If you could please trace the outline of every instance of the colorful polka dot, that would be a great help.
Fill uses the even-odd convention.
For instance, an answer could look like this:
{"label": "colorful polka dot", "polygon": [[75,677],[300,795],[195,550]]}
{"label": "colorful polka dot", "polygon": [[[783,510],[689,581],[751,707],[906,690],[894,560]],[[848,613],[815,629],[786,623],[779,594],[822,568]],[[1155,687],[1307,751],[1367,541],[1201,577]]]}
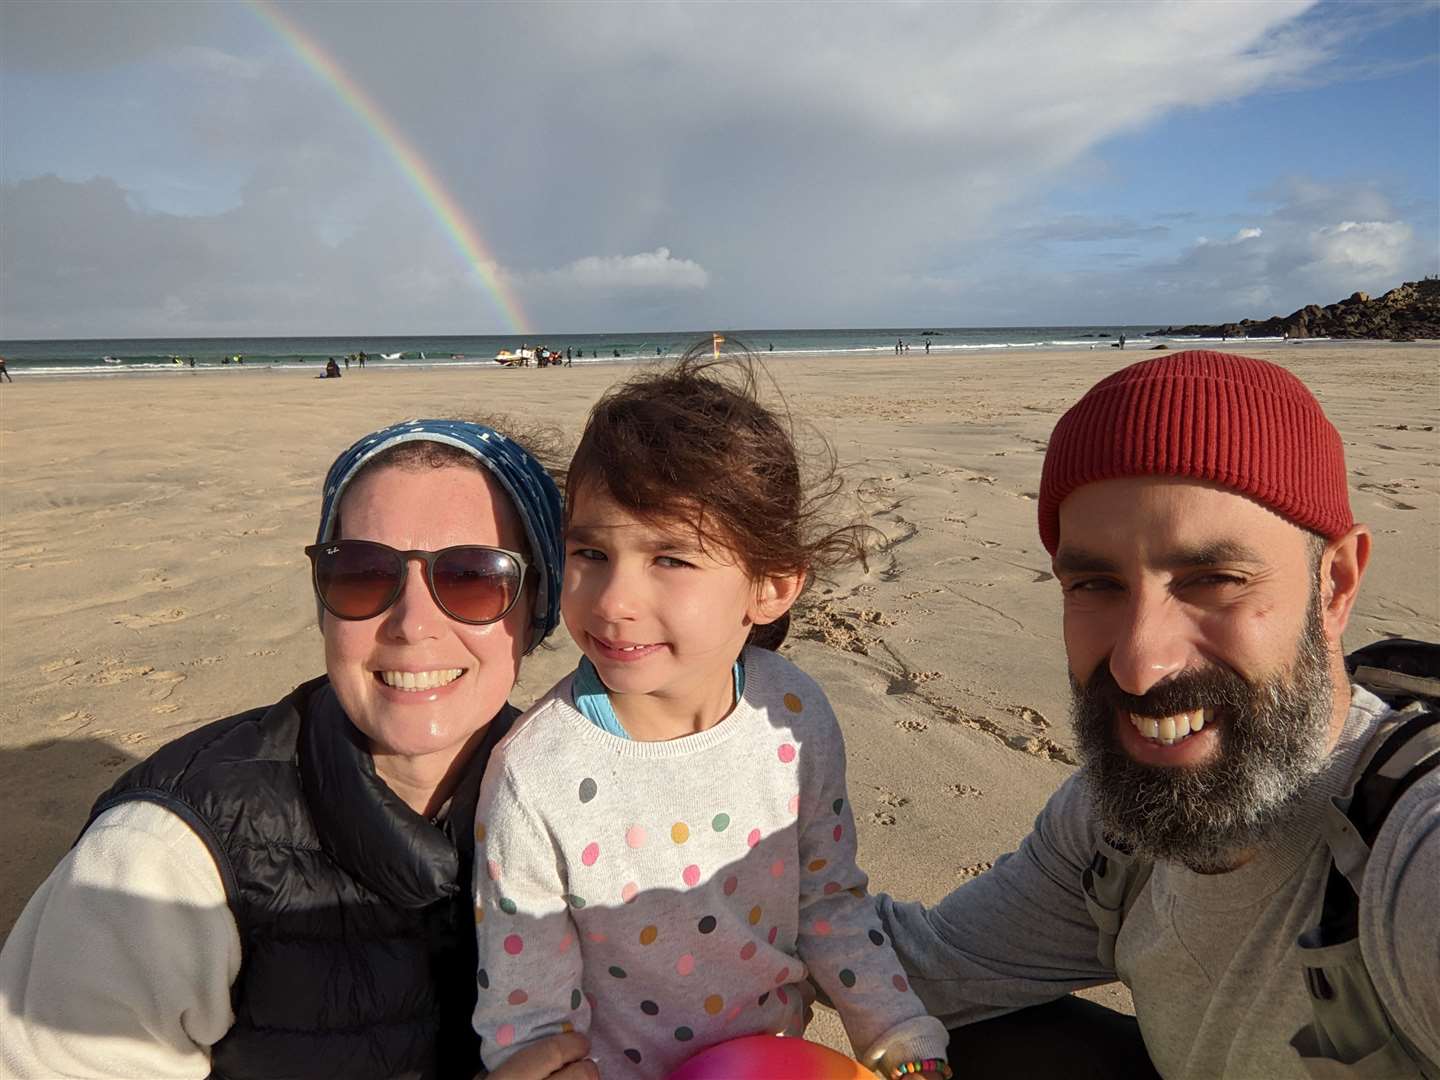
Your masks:
{"label": "colorful polka dot", "polygon": [[840,825],[836,825],[832,832],[833,841],[838,842],[842,840],[844,833],[843,826]]}
{"label": "colorful polka dot", "polygon": [[637,1049],[631,1048],[627,1048],[624,1052],[625,1057],[633,1063],[639,1065],[642,1061],[642,1055]]}
{"label": "colorful polka dot", "polygon": [[780,746],[778,750],[778,757],[781,762],[788,764],[794,761],[796,756],[796,749],[794,745],[789,743],[785,743]]}
{"label": "colorful polka dot", "polygon": [[740,950],[739,954],[742,961],[748,961],[753,958],[758,948],[754,942],[747,942]]}
{"label": "colorful polka dot", "polygon": [[785,983],[789,978],[790,974],[790,970],[787,965],[781,969],[776,975],[773,981],[778,985]]}
{"label": "colorful polka dot", "polygon": [[477,971],[477,982],[480,988],[488,991],[490,984],[487,970],[482,968]]}
{"label": "colorful polka dot", "polygon": [[653,925],[648,925],[641,930],[639,937],[639,941],[642,946],[647,946],[652,944],[657,940],[658,934],[658,928]]}
{"label": "colorful polka dot", "polygon": [[779,878],[783,876],[784,872],[784,864],[783,860],[777,859],[772,862],[770,869],[770,873],[773,878]]}
{"label": "colorful polka dot", "polygon": [[582,803],[587,803],[594,799],[598,791],[598,787],[594,779],[587,777],[580,782],[579,789],[579,798]]}
{"label": "colorful polka dot", "polygon": [[613,977],[619,979],[625,979],[627,975],[626,971],[621,967],[617,965],[613,965],[608,968],[608,973]]}
{"label": "colorful polka dot", "polygon": [[723,832],[729,827],[731,820],[728,814],[722,812],[714,816],[711,823],[712,830],[718,833]]}
{"label": "colorful polka dot", "polygon": [[882,933],[875,929],[868,930],[868,937],[872,944],[878,947],[884,947],[886,939]]}
{"label": "colorful polka dot", "polygon": [[507,1000],[510,1005],[517,1006],[525,1004],[528,1000],[528,995],[523,989],[516,989],[509,994]]}
{"label": "colorful polka dot", "polygon": [[571,1033],[574,1029],[573,1024],[568,1021],[563,1021],[560,1027],[561,1033]]}
{"label": "colorful polka dot", "polygon": [[907,992],[909,988],[906,979],[901,975],[898,974],[892,977],[892,984],[898,992]]}
{"label": "colorful polka dot", "polygon": [[487,834],[486,825],[482,822],[477,822],[475,826],[475,841],[478,843],[484,843]]}
{"label": "colorful polka dot", "polygon": [[783,1004],[788,1004],[789,1001],[787,993],[783,987],[778,987],[775,992],[777,999]]}
{"label": "colorful polka dot", "polygon": [[767,935],[767,942],[773,946],[777,940],[778,934],[778,926],[772,926]]}
{"label": "colorful polka dot", "polygon": [[491,881],[496,881],[500,880],[501,874],[501,870],[499,864],[494,860],[487,860],[487,875]]}
{"label": "colorful polka dot", "polygon": [[674,1036],[677,1041],[686,1042],[693,1038],[693,1032],[691,1028],[684,1026],[675,1029]]}
{"label": "colorful polka dot", "polygon": [[837,882],[831,881],[832,882],[827,882],[823,888],[823,893],[826,895],[832,895],[841,891],[842,887]]}
{"label": "colorful polka dot", "polygon": [[791,692],[784,695],[783,701],[786,707],[792,713],[800,713],[803,709],[803,704],[800,698]]}
{"label": "colorful polka dot", "polygon": [[515,1036],[515,1028],[513,1024],[507,1023],[502,1025],[497,1029],[495,1039],[498,1045],[502,1047],[507,1047],[513,1043]]}
{"label": "colorful polka dot", "polygon": [[807,866],[807,870],[812,873],[818,872],[823,869],[828,865],[828,861],[822,858],[812,860]]}
{"label": "colorful polka dot", "polygon": [[799,794],[792,796],[787,805],[790,814],[794,815],[798,815],[800,803]]}
{"label": "colorful polka dot", "polygon": [[769,998],[771,993],[765,991],[757,1000],[757,1007],[763,1007]]}
{"label": "colorful polka dot", "polygon": [[622,887],[621,894],[622,902],[629,903],[633,901],[638,894],[638,885],[632,881],[627,883]]}
{"label": "colorful polka dot", "polygon": [[608,942],[608,936],[606,933],[597,931],[590,931],[585,935],[589,941],[595,944],[604,944]]}
{"label": "colorful polka dot", "polygon": [[856,982],[856,977],[854,972],[848,968],[840,970],[839,975],[840,982],[847,988],[853,988]]}
{"label": "colorful polka dot", "polygon": [[840,814],[844,806],[844,798],[836,798],[832,804],[832,809],[835,814]]}
{"label": "colorful polka dot", "polygon": [[583,999],[581,992],[578,988],[572,990],[570,998],[570,1008],[577,1011]]}
{"label": "colorful polka dot", "polygon": [[814,933],[820,936],[828,936],[831,932],[832,927],[828,920],[822,919],[817,919],[813,925],[813,929]]}
{"label": "colorful polka dot", "polygon": [[700,919],[697,925],[697,929],[702,935],[710,933],[714,931],[717,925],[717,921],[713,915],[706,915]]}
{"label": "colorful polka dot", "polygon": [[687,886],[694,887],[700,882],[701,872],[698,865],[692,864],[684,868],[682,875],[682,879]]}
{"label": "colorful polka dot", "polygon": [[639,849],[643,847],[647,839],[646,829],[636,823],[628,828],[625,835],[625,839],[628,847],[632,849]]}
{"label": "colorful polka dot", "polygon": [[737,1018],[744,1010],[744,1005],[736,1005],[730,1010],[725,1019],[725,1023],[728,1024]]}
{"label": "colorful polka dot", "polygon": [[670,832],[672,842],[678,845],[686,843],[689,838],[690,832],[688,825],[684,822],[677,822],[672,825]]}
{"label": "colorful polka dot", "polygon": [[761,839],[761,831],[757,828],[751,830],[747,837],[747,845],[751,848],[757,847]]}
{"label": "colorful polka dot", "polygon": [[748,920],[751,925],[758,925],[763,913],[761,906],[753,906],[748,915]]}
{"label": "colorful polka dot", "polygon": [[567,953],[574,943],[575,939],[573,934],[567,932],[560,942],[557,951],[561,954]]}
{"label": "colorful polka dot", "polygon": [[474,910],[475,919],[475,923],[477,926],[483,923],[485,916],[485,911],[483,907],[477,905]]}
{"label": "colorful polka dot", "polygon": [[582,909],[586,906],[586,901],[581,897],[575,894],[565,894],[564,898],[568,905],[577,910]]}
{"label": "colorful polka dot", "polygon": [[640,1003],[640,1008],[643,1013],[649,1016],[657,1016],[660,1010],[657,1003],[651,1000],[645,1000]]}
{"label": "colorful polka dot", "polygon": [[738,887],[738,879],[734,874],[726,877],[723,883],[722,890],[724,895],[729,896],[733,895]]}
{"label": "colorful polka dot", "polygon": [[584,866],[589,867],[594,865],[598,859],[599,855],[599,843],[591,841],[583,850],[581,856],[581,860]]}
{"label": "colorful polka dot", "polygon": [[864,887],[858,886],[854,886],[847,890],[851,895],[859,899],[863,899],[866,895],[866,891]]}
{"label": "colorful polka dot", "polygon": [[523,940],[520,935],[512,934],[504,939],[503,946],[506,952],[510,955],[518,955],[523,951],[524,945]]}
{"label": "colorful polka dot", "polygon": [[499,907],[506,915],[516,915],[518,908],[514,901],[507,897],[499,899]]}
{"label": "colorful polka dot", "polygon": [[713,1015],[719,1014],[724,1008],[724,1001],[723,997],[717,994],[712,994],[705,999],[703,1007],[708,1014]]}
{"label": "colorful polka dot", "polygon": [[691,975],[695,968],[695,960],[693,954],[687,953],[680,956],[675,965],[677,973],[683,977]]}

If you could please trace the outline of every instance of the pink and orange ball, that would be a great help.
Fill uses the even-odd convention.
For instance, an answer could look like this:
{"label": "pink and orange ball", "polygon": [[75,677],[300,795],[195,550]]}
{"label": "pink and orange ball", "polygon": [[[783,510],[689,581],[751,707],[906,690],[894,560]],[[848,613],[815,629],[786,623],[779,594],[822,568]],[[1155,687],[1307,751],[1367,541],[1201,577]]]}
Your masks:
{"label": "pink and orange ball", "polygon": [[756,1035],[731,1040],[708,1048],[691,1058],[670,1074],[667,1080],[875,1080],[875,1074],[854,1060],[826,1047],[799,1038]]}

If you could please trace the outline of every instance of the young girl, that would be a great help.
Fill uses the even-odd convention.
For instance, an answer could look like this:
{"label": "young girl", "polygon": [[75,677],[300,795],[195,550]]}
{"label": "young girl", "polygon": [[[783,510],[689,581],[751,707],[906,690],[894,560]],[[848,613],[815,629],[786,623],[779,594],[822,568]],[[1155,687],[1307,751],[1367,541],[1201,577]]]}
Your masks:
{"label": "young girl", "polygon": [[[834,487],[807,498],[791,437],[757,400],[750,365],[713,364],[692,351],[673,369],[641,377],[609,394],[594,407],[569,471],[562,615],[585,659],[529,712],[494,752],[476,809],[476,916],[481,956],[475,1025],[490,1069],[528,1042],[570,1028],[587,1030],[603,1077],[662,1077],[708,1045],[755,1033],[802,1034],[811,977],[838,1009],[858,1058],[888,1077],[918,1072],[947,1077],[945,1028],[924,1013],[880,928],[859,869],[840,729],[820,687],[773,651],[784,640],[789,611],[815,570],[847,563],[861,552],[857,528],[824,529],[817,516]],[[738,388],[721,376],[734,369],[745,376]]]}

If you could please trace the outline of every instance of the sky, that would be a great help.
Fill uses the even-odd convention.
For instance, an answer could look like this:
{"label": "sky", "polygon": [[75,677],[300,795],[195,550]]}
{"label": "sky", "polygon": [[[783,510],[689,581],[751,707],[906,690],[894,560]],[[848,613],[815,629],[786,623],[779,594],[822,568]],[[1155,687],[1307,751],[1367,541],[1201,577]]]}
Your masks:
{"label": "sky", "polygon": [[1440,273],[1440,3],[1253,3],[502,3],[38,2],[8,0],[0,6],[0,338],[498,333],[847,327],[1174,324],[1260,318]]}

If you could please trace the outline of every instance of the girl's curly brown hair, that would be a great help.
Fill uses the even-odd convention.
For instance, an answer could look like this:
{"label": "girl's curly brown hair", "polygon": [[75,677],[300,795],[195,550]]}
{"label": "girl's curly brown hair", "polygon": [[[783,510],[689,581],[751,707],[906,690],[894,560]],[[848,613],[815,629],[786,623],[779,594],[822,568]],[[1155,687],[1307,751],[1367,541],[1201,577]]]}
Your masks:
{"label": "girl's curly brown hair", "polygon": [[[715,357],[710,340],[692,345],[677,362],[642,374],[607,392],[594,406],[569,467],[566,486],[566,521],[574,511],[577,493],[592,485],[606,491],[624,510],[649,523],[681,523],[693,528],[702,546],[714,545],[732,552],[752,579],[804,572],[808,579],[865,558],[868,526],[836,521],[833,508],[844,487],[831,447],[816,435],[817,450],[802,463],[788,409],[772,410],[759,401],[759,361],[741,344],[731,341],[723,354]],[[752,628],[750,643],[774,650],[784,641],[789,625],[788,613],[774,623]]]}

